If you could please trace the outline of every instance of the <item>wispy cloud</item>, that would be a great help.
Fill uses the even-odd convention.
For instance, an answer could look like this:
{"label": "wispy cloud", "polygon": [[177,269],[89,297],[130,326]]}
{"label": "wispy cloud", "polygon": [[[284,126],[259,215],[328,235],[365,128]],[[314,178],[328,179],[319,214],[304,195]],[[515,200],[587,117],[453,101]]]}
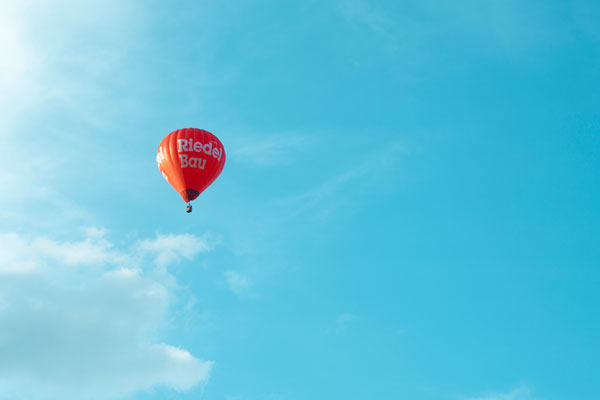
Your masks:
{"label": "wispy cloud", "polygon": [[146,239],[139,242],[137,246],[141,252],[155,255],[155,262],[160,267],[164,267],[174,262],[178,262],[182,259],[188,260],[192,260],[197,254],[211,251],[216,245],[220,243],[220,239],[211,235],[206,234],[200,237],[191,234],[163,235],[159,235],[154,239]]}
{"label": "wispy cloud", "polygon": [[18,22],[21,21],[20,8],[17,4],[10,2],[2,2],[0,5],[0,35],[3,39],[0,43],[0,53],[2,56],[0,59],[0,86],[5,94],[5,96],[0,96],[1,103],[4,107],[10,105],[6,94],[18,97],[25,95],[30,88],[30,81],[32,74],[32,70],[37,67],[37,61],[33,51],[26,44],[24,26]]}
{"label": "wispy cloud", "polygon": [[506,56],[513,52],[520,55],[526,50],[536,53],[550,46],[563,43],[567,40],[570,34],[561,14],[565,12],[549,3],[532,4],[515,0],[484,2],[470,0],[459,3],[451,3],[440,5],[433,3],[428,6],[431,12],[446,18],[447,26],[457,29],[456,24],[468,32],[475,41],[483,40],[489,45],[493,45],[496,51],[502,50],[502,55]]}
{"label": "wispy cloud", "polygon": [[[48,4],[42,1],[10,2],[0,2],[0,32],[4,38],[0,44],[3,56],[0,63],[0,86],[3,90],[0,96],[0,104],[15,112],[31,112],[33,107],[51,101],[54,107],[64,105],[79,107],[79,111],[83,111],[82,105],[92,106],[89,100],[100,93],[103,85],[111,82],[111,73],[119,67],[125,53],[124,46],[136,37],[135,31],[139,26],[140,16],[144,15],[137,1],[123,1],[117,8],[97,0],[89,1],[84,9],[75,1],[63,0]],[[0,124],[6,123],[11,114],[3,111]],[[93,110],[86,110],[86,115],[92,118]],[[86,101],[79,101],[84,97]]]}
{"label": "wispy cloud", "polygon": [[355,314],[349,313],[343,313],[336,318],[335,323],[335,329],[336,333],[341,333],[347,331],[352,325],[356,323],[359,319]]}
{"label": "wispy cloud", "polygon": [[279,134],[281,135],[262,137],[240,137],[237,142],[231,143],[231,149],[228,156],[233,160],[241,163],[259,166],[265,166],[284,165],[293,163],[314,141],[304,135],[290,134]]}
{"label": "wispy cloud", "polygon": [[388,15],[380,6],[373,2],[369,2],[362,0],[344,0],[337,3],[337,8],[342,15],[351,21],[363,24],[372,30],[380,33],[390,28],[391,22]]}
{"label": "wispy cloud", "polygon": [[465,397],[461,400],[533,400],[538,399],[533,396],[532,391],[528,387],[524,386],[520,386],[510,391],[503,393],[502,392],[486,394],[486,395],[474,397]]}
{"label": "wispy cloud", "polygon": [[14,233],[0,233],[0,275],[20,275],[34,273],[41,273],[40,269],[44,269],[57,262],[62,266],[87,266],[100,265],[104,267],[121,263],[126,264],[128,255],[114,250],[113,245],[105,237],[105,232],[97,229],[93,231],[87,231],[86,237],[81,240],[73,241],[59,241],[43,236],[30,238]]}
{"label": "wispy cloud", "polygon": [[228,286],[232,292],[239,296],[251,296],[250,290],[252,286],[250,279],[244,274],[237,271],[228,270],[223,273]]}
{"label": "wispy cloud", "polygon": [[398,157],[404,150],[404,146],[394,142],[365,155],[357,164],[349,166],[343,171],[325,180],[299,195],[285,199],[286,210],[295,210],[290,216],[296,215],[310,210],[316,218],[325,218],[337,209],[352,200],[354,192],[367,186],[397,168]]}
{"label": "wispy cloud", "polygon": [[144,14],[137,1],[124,1],[117,7],[108,3],[94,0],[86,3],[86,7],[73,0],[61,0],[51,3],[35,0],[22,2],[0,1],[0,7],[0,108],[0,186],[3,192],[0,201],[0,225],[22,225],[27,214],[51,214],[29,206],[33,199],[42,199],[60,220],[78,219],[86,215],[86,211],[66,198],[64,189],[77,173],[78,182],[84,180],[87,165],[88,151],[82,151],[86,146],[98,150],[98,146],[90,145],[88,140],[94,133],[94,127],[111,125],[122,104],[128,101],[126,90],[110,91],[119,86],[130,70],[126,56],[138,37]]}
{"label": "wispy cloud", "polygon": [[[163,268],[182,259],[192,259],[197,253],[211,249],[201,237],[170,235],[144,240],[122,249],[109,240],[105,229],[87,228],[83,239],[76,241],[64,241],[43,237],[28,238],[14,233],[4,233],[0,238],[0,323],[3,328],[0,334],[0,398],[62,399],[95,399],[102,392],[102,398],[115,398],[160,385],[179,390],[186,390],[208,381],[212,362],[200,360],[185,350],[157,340],[160,331],[165,324],[176,297],[175,278]],[[186,245],[192,244],[192,251],[159,256],[172,250],[168,245],[179,238]],[[146,265],[148,257],[155,260],[154,267]]]}
{"label": "wispy cloud", "polygon": [[[379,38],[376,44],[385,46],[388,50],[401,53],[405,55],[399,68],[409,67],[414,63],[420,67],[414,73],[422,73],[426,65],[435,59],[438,66],[441,56],[459,54],[473,56],[497,57],[521,61],[545,51],[549,48],[568,43],[574,30],[587,29],[582,23],[586,18],[579,18],[580,21],[568,21],[564,15],[579,14],[578,5],[569,4],[570,11],[566,13],[564,7],[558,7],[551,3],[531,3],[514,0],[498,1],[487,1],[467,0],[459,2],[442,2],[431,0],[425,0],[392,8],[387,2],[358,0],[340,0],[335,4],[339,15],[349,23],[360,26]],[[450,56],[445,63],[456,62]],[[455,47],[453,43],[462,44]]]}

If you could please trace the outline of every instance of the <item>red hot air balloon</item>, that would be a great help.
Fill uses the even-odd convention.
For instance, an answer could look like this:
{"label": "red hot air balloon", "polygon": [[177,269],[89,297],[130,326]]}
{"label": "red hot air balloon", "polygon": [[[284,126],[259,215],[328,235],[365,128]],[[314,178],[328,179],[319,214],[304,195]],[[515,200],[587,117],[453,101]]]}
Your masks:
{"label": "red hot air balloon", "polygon": [[187,213],[191,212],[191,201],[195,199],[220,175],[225,163],[225,153],[223,145],[217,137],[205,130],[193,128],[186,128],[173,131],[163,138],[158,148],[156,159],[161,174],[166,179],[188,204]]}

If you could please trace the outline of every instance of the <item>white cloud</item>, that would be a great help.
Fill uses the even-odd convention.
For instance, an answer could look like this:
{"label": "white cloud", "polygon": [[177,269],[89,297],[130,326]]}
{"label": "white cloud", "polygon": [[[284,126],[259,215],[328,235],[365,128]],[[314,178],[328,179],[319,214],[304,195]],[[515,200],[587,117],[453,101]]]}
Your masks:
{"label": "white cloud", "polygon": [[[91,179],[84,172],[88,146],[96,149],[96,142],[85,140],[95,133],[94,128],[110,124],[127,94],[121,84],[136,84],[134,53],[145,15],[137,0],[115,2],[95,0],[84,3],[68,0],[59,0],[51,3],[35,0],[16,2],[0,1],[0,108],[0,186],[2,190],[0,201],[0,399],[22,400],[53,399],[77,400],[118,398],[159,385],[178,390],[187,390],[208,381],[212,362],[201,360],[186,350],[164,342],[160,331],[173,322],[176,280],[164,267],[181,260],[192,261],[200,253],[210,251],[217,241],[207,236],[183,235],[162,235],[125,246],[116,246],[105,229],[86,228],[82,237],[58,240],[56,235],[35,235],[31,231],[56,231],[72,226],[71,222],[90,219],[88,212],[67,197],[69,180]],[[44,199],[33,206],[32,199]]]}
{"label": "white cloud", "polygon": [[205,235],[201,237],[189,234],[180,234],[178,235],[158,235],[154,240],[142,240],[138,245],[138,249],[143,252],[155,255],[155,262],[160,267],[164,267],[171,263],[180,261],[181,259],[192,260],[198,253],[202,253],[210,251],[219,243],[219,240],[209,235]]}
{"label": "white cloud", "polygon": [[[26,238],[16,234],[1,234],[0,242],[0,335],[0,399],[97,399],[116,398],[161,385],[177,390],[186,390],[208,381],[212,362],[200,360],[186,350],[158,341],[162,327],[166,324],[175,299],[174,278],[163,269],[170,263],[178,261],[180,257],[155,258],[162,268],[152,268],[142,265],[147,255],[155,256],[154,247],[165,250],[164,237],[143,241],[146,245],[134,244],[123,250],[108,240],[106,230],[90,228],[82,240],[69,242],[42,237]],[[203,239],[190,235],[180,238],[194,245],[196,250],[184,254],[191,259],[201,250],[208,251],[208,247],[202,247]],[[174,241],[178,236],[169,235]]]}
{"label": "white cloud", "polygon": [[26,274],[53,263],[58,263],[62,266],[72,266],[113,265],[117,263],[128,263],[129,255],[114,250],[113,245],[104,236],[107,232],[97,229],[85,232],[90,236],[78,241],[59,241],[44,237],[26,238],[14,233],[0,233],[0,275]]}

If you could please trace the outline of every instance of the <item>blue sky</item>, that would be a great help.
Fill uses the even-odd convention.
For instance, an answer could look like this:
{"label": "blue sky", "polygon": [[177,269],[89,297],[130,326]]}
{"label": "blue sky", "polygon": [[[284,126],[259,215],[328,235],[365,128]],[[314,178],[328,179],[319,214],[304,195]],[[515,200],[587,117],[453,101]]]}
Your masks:
{"label": "blue sky", "polygon": [[[54,1],[30,1],[0,1],[0,395],[0,399],[121,399],[294,400],[298,399],[583,400],[599,398],[600,210],[600,6],[591,1],[411,1],[355,0],[282,2],[270,0],[224,1]],[[186,215],[184,202],[159,174],[154,158],[159,141],[170,131],[194,126],[214,132],[224,144],[228,158],[221,177],[194,202],[194,212]]]}

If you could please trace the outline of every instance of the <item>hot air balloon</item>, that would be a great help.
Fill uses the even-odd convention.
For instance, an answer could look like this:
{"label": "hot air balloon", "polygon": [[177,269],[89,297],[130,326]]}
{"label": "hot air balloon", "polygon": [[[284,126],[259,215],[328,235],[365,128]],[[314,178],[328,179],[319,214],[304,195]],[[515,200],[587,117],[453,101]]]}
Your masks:
{"label": "hot air balloon", "polygon": [[158,148],[156,159],[159,170],[163,176],[181,196],[187,204],[186,212],[192,212],[191,201],[195,199],[220,175],[225,163],[225,153],[223,145],[215,135],[205,130],[194,128],[187,128],[173,131],[163,138]]}

